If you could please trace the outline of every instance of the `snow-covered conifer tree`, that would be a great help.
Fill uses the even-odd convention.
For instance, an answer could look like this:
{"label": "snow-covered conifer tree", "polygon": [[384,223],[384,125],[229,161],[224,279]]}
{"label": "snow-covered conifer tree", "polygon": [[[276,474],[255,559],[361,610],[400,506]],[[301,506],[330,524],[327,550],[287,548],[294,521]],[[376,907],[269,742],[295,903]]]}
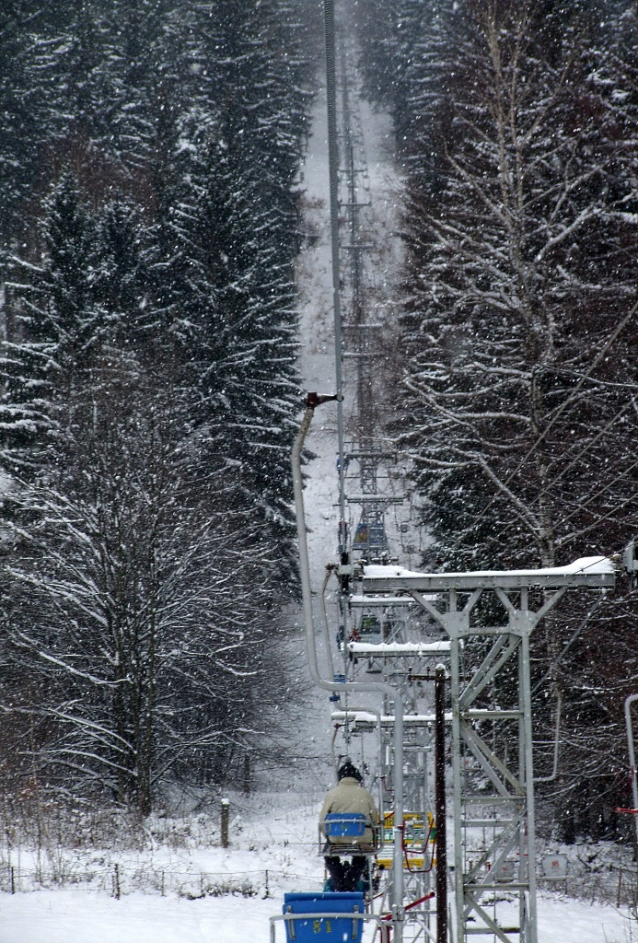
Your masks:
{"label": "snow-covered conifer tree", "polygon": [[[636,463],[629,445],[636,433],[635,381],[630,350],[635,341],[636,188],[633,170],[636,118],[634,90],[577,10],[530,3],[490,2],[464,8],[449,4],[445,31],[438,22],[430,37],[441,62],[437,88],[424,74],[421,97],[423,132],[415,136],[410,168],[406,225],[409,250],[408,298],[403,326],[407,352],[404,386],[408,399],[400,437],[411,453],[424,502],[424,519],[435,541],[429,559],[452,569],[559,564],[579,556],[617,551],[628,537],[636,510]],[[586,716],[590,747],[598,730],[597,748],[589,753],[598,776],[607,759],[603,746],[604,711],[578,676],[592,658],[584,640],[602,624],[586,616],[585,602],[572,604],[571,618],[552,622],[535,640],[538,675],[565,697],[564,720],[575,743]],[[568,808],[576,788],[574,755],[565,761],[562,806]],[[586,625],[587,632],[575,647],[567,642]]]}
{"label": "snow-covered conifer tree", "polygon": [[248,752],[259,752],[269,737],[258,717],[260,699],[269,697],[280,674],[270,655],[278,623],[276,602],[294,586],[288,458],[297,408],[293,260],[299,241],[295,181],[304,139],[308,104],[307,63],[288,0],[256,4],[133,2],[75,3],[63,17],[51,9],[35,20],[24,53],[38,108],[38,141],[30,174],[38,181],[18,230],[8,227],[5,245],[20,232],[8,263],[2,428],[3,470],[11,476],[2,512],[11,536],[3,561],[2,604],[6,620],[3,679],[16,737],[24,735],[18,719],[28,713],[38,721],[30,746],[34,770],[46,769],[49,783],[61,785],[66,770],[76,789],[94,785],[147,812],[166,777],[220,782]]}

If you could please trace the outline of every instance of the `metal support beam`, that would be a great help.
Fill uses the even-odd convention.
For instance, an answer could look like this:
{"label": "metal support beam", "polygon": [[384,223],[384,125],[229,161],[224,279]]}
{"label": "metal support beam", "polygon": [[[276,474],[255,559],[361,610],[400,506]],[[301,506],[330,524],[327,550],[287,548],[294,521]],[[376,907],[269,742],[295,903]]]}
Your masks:
{"label": "metal support beam", "polygon": [[437,868],[436,876],[437,930],[436,943],[447,943],[447,854],[446,821],[445,764],[445,713],[444,706],[446,673],[444,668],[440,666],[436,668],[435,693],[435,787],[436,809],[435,813]]}
{"label": "metal support beam", "polygon": [[345,505],[345,441],[343,403],[342,342],[342,327],[340,282],[338,168],[337,120],[336,97],[335,44],[335,25],[334,0],[324,0],[324,22],[327,110],[328,153],[329,157],[329,191],[331,234],[331,259],[333,295],[333,309],[337,411],[339,498],[339,549],[342,562],[346,563],[347,553],[347,539]]}
{"label": "metal support beam", "polygon": [[[445,574],[414,573],[393,566],[365,566],[360,569],[357,594],[397,600],[403,593],[418,603],[446,633],[450,641],[450,688],[452,715],[452,754],[455,912],[454,943],[466,943],[470,936],[482,934],[505,943],[537,943],[535,825],[530,664],[530,639],[535,628],[571,587],[611,589],[616,581],[612,563],[604,558],[584,558],[567,567],[538,570]],[[492,593],[507,615],[507,625],[483,626],[476,617],[477,605],[484,593]],[[518,922],[499,920],[497,900],[505,894],[518,896]],[[536,610],[530,606],[530,590],[540,597]],[[508,755],[507,743],[514,743],[513,756]]]}

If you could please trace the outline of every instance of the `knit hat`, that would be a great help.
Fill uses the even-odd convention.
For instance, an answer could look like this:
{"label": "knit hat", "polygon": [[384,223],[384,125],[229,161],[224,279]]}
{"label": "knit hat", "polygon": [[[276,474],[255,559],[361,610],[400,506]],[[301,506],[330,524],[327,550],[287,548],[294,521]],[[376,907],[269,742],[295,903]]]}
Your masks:
{"label": "knit hat", "polygon": [[350,777],[355,779],[360,783],[362,782],[362,778],[361,774],[348,757],[343,762],[338,771],[338,779],[339,781],[346,777]]}

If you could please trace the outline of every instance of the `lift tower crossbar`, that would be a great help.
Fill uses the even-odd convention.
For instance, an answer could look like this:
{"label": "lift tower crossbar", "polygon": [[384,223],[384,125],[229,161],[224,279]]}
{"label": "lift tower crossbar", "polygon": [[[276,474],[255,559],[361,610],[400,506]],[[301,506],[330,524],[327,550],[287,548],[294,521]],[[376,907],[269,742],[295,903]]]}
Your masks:
{"label": "lift tower crossbar", "polygon": [[[548,614],[570,588],[612,589],[615,582],[613,563],[603,557],[581,559],[566,568],[475,573],[421,574],[390,566],[363,566],[359,574],[362,594],[386,594],[393,597],[405,594],[417,602],[446,633],[450,641],[450,687],[452,722],[452,745],[455,926],[454,943],[465,943],[471,935],[508,943],[537,943],[535,834],[530,665],[530,636],[542,618]],[[508,617],[506,626],[480,626],[477,606],[484,593],[494,593]],[[518,901],[517,916],[500,919],[496,902],[505,895]],[[509,743],[518,742],[514,760],[503,747],[507,730]],[[486,710],[485,699],[493,701]],[[533,609],[530,593],[537,604]]]}

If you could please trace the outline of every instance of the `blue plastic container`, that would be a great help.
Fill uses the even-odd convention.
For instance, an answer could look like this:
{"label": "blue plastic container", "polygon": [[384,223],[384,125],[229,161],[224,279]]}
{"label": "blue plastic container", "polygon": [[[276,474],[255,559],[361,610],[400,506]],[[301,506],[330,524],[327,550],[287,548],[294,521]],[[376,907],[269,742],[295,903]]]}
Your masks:
{"label": "blue plastic container", "polygon": [[361,943],[363,928],[363,921],[354,917],[365,912],[364,897],[363,892],[335,892],[297,893],[293,892],[284,895],[283,914],[325,914],[343,913],[344,917],[317,917],[306,919],[302,917],[293,921],[285,921],[287,943]]}

